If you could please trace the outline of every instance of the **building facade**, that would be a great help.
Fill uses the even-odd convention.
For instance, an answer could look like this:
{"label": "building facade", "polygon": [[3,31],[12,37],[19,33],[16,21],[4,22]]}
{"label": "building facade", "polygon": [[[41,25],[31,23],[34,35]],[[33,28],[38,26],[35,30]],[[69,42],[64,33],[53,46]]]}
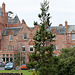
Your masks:
{"label": "building facade", "polygon": [[[28,27],[24,20],[22,20],[22,24],[20,21],[17,15],[13,18],[9,18],[8,15],[8,14],[5,9],[5,5],[3,2],[2,7],[1,9],[0,7],[0,62],[5,62],[3,63],[10,62],[14,62],[16,58],[15,59],[15,55],[19,52],[23,53],[22,54],[23,59],[24,59],[22,63],[28,63],[29,61],[29,54],[33,52],[34,52],[34,50],[33,46],[34,46],[33,40],[33,36],[35,33],[37,29],[38,31],[40,27],[37,25],[34,27]],[[66,20],[64,27],[61,23],[59,26],[52,26],[47,29],[49,32],[54,32],[52,33],[56,35],[56,37],[52,39],[56,40],[55,41],[54,43],[53,41],[54,47],[55,45],[54,49],[55,47],[54,51],[54,55],[57,55],[57,57],[60,53],[60,51],[62,48],[75,47],[75,25],[68,25],[67,21]]]}

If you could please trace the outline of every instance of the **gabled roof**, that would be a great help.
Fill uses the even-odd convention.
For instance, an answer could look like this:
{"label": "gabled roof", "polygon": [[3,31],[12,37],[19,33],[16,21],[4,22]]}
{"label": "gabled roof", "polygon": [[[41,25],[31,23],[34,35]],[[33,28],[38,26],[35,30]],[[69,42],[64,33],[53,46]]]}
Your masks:
{"label": "gabled roof", "polygon": [[47,30],[47,31],[52,32],[54,28],[56,30],[57,34],[64,34],[66,30],[65,26],[52,26],[54,27],[50,26]]}
{"label": "gabled roof", "polygon": [[13,33],[13,35],[17,35],[18,31],[22,28],[20,27],[8,27],[7,29],[6,27],[2,35],[8,35],[10,31],[11,29]]}
{"label": "gabled roof", "polygon": [[8,17],[8,24],[16,24],[20,21],[17,15],[12,19],[12,18],[9,19]]}
{"label": "gabled roof", "polygon": [[75,25],[67,25],[67,33],[71,33],[74,29],[75,32]]}

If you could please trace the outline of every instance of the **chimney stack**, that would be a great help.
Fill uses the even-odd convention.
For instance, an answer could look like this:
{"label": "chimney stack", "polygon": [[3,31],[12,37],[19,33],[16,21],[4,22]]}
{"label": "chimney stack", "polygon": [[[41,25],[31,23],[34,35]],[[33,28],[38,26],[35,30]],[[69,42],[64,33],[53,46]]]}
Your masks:
{"label": "chimney stack", "polygon": [[24,24],[24,20],[22,18],[22,24]]}
{"label": "chimney stack", "polygon": [[3,2],[2,7],[3,15],[5,12],[5,3]]}
{"label": "chimney stack", "polygon": [[65,21],[65,26],[67,29],[67,23],[69,22]]}
{"label": "chimney stack", "polygon": [[59,26],[64,26],[61,24],[59,24]]}
{"label": "chimney stack", "polygon": [[26,24],[27,23],[23,20],[25,19],[22,19],[22,24]]}

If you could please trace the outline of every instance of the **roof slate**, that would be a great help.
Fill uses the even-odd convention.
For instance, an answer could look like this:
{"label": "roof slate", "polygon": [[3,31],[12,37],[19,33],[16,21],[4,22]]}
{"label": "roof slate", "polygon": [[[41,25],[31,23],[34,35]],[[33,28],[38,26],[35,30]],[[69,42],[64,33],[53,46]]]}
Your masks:
{"label": "roof slate", "polygon": [[71,33],[73,29],[75,32],[75,25],[68,25],[67,28],[67,33]]}
{"label": "roof slate", "polygon": [[14,35],[17,35],[18,31],[22,28],[20,27],[8,27],[7,29],[6,27],[2,35],[5,36],[3,35],[8,35],[11,29]]}
{"label": "roof slate", "polygon": [[66,30],[65,26],[56,26],[52,27],[52,26],[48,28],[47,31],[52,32],[55,27],[56,32],[58,33],[56,34],[64,34]]}
{"label": "roof slate", "polygon": [[[47,31],[52,32],[54,28],[55,28],[55,29],[58,35],[59,34],[65,34],[66,28],[65,26],[58,26],[52,27],[52,26],[48,28]],[[3,33],[3,35],[8,35],[11,29],[14,35],[17,35],[18,31],[23,27],[8,27],[7,29],[6,27]],[[33,27],[30,27],[31,30]]]}
{"label": "roof slate", "polygon": [[9,19],[8,17],[8,24],[16,24],[20,21],[17,15],[12,19],[12,18]]}

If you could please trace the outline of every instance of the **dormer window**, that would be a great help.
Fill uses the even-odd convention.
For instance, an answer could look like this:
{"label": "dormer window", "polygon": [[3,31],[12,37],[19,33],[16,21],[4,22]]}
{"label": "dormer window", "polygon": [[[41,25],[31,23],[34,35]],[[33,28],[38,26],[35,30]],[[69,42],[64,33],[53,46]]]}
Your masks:
{"label": "dormer window", "polygon": [[27,34],[24,34],[24,40],[27,40]]}
{"label": "dormer window", "polygon": [[12,35],[9,35],[9,41],[12,41],[13,37]]}

